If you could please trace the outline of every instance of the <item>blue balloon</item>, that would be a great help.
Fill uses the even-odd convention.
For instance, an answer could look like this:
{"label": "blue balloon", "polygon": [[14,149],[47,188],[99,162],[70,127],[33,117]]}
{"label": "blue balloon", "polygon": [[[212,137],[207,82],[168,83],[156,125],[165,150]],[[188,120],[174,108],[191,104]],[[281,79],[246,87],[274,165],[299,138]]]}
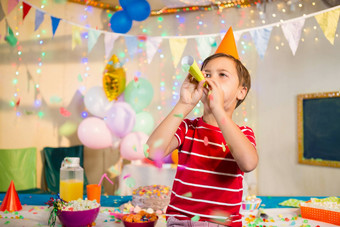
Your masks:
{"label": "blue balloon", "polygon": [[123,5],[125,5],[127,13],[131,19],[138,21],[142,21],[148,18],[151,12],[151,9],[149,3],[145,0],[136,0],[132,3],[134,4],[128,4],[129,2],[129,0],[120,0],[123,1],[121,2],[126,1]]}
{"label": "blue balloon", "polygon": [[126,33],[131,29],[132,25],[132,20],[124,10],[114,13],[110,20],[112,32],[113,31],[117,33]]}
{"label": "blue balloon", "polygon": [[128,6],[132,4],[134,1],[135,0],[119,0],[119,3],[121,7],[125,10],[126,10]]}

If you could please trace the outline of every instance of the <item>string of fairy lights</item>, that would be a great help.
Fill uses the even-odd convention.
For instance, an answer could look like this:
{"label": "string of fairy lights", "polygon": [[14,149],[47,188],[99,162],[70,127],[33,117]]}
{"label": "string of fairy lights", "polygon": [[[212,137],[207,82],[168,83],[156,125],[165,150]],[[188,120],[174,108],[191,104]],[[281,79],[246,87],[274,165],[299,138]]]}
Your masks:
{"label": "string of fairy lights", "polygon": [[[152,10],[150,16],[156,16],[166,14],[170,14],[186,12],[204,11],[208,11],[217,10],[221,12],[222,10],[234,7],[241,8],[245,8],[253,6],[261,3],[261,0],[229,0],[227,1],[217,1],[208,5],[198,6],[192,6],[174,7],[168,8],[170,7],[163,7],[162,9]],[[120,5],[113,5],[106,3],[101,2],[97,0],[67,0],[70,2],[86,5],[106,10],[115,12],[123,9]]]}
{"label": "string of fairy lights", "polygon": [[[159,116],[164,117],[167,113],[166,109],[169,105],[174,106],[179,97],[179,91],[181,83],[185,75],[180,69],[176,69],[172,79],[171,84],[167,84],[166,79],[169,75],[165,72],[164,67],[168,63],[171,58],[170,54],[165,54],[161,46],[157,51],[160,62],[159,66],[160,76],[159,90],[160,98],[160,102],[156,104]],[[19,35],[19,28],[23,22],[19,19],[22,14],[22,5],[17,10],[14,20],[18,22],[14,32],[19,41],[17,45],[17,60],[11,64],[16,69],[13,80],[14,92],[13,96],[10,102],[10,106],[14,107],[17,117],[23,115],[17,108],[20,103],[19,79],[21,75],[19,71],[20,64],[22,60],[21,56],[23,51]],[[40,79],[44,73],[43,66],[44,59],[48,54],[48,50],[46,50],[42,36],[47,34],[46,30],[42,29],[38,31],[34,38],[40,47],[41,54],[36,60],[37,68],[35,72],[38,78],[34,84],[34,88],[37,94],[33,105],[37,110],[37,115],[42,118],[44,115],[43,111],[39,109],[42,103],[42,97],[40,91]],[[139,38],[139,44],[137,54],[140,54],[138,60],[138,70],[133,73],[135,77],[146,76],[144,73],[147,68],[147,64],[145,47],[145,43],[142,38]],[[83,66],[83,72],[78,74],[79,90],[86,91],[85,80],[90,74],[90,65],[87,51],[83,51],[80,64]],[[244,55],[255,47],[248,35],[243,35],[240,41],[240,45],[239,54]],[[92,6],[88,4],[84,8],[83,16],[81,14],[81,21],[86,23],[86,28],[90,28],[88,19],[93,12]],[[131,56],[129,57],[127,47],[115,54],[120,58],[123,65],[133,60]],[[235,114],[242,116],[244,122],[248,122],[247,102],[244,102]],[[164,30],[161,37],[168,38],[167,32],[164,19],[161,14],[157,17],[158,28]],[[209,25],[204,22],[204,16],[201,15],[196,16],[197,24],[197,34],[201,34],[200,29]],[[277,36],[272,37],[276,40],[275,50],[278,51],[286,46],[284,39]],[[178,21],[180,29],[184,30],[186,21],[184,14],[175,14],[175,17]],[[312,28],[306,27],[303,29],[303,33],[301,37],[303,43],[307,35],[311,34],[312,30],[321,29],[314,25]],[[285,14],[290,10],[282,4],[284,3],[277,3],[278,12]],[[196,116],[202,115],[202,105],[199,103],[192,113]],[[139,28],[143,34],[149,35],[149,30],[144,26],[140,24]],[[47,0],[42,0],[39,8],[44,9],[48,3]],[[117,39],[116,45],[120,46],[124,46],[124,39]],[[88,33],[84,32],[80,35],[83,40],[87,41],[88,37]],[[108,22],[112,11],[106,9],[107,17]],[[262,16],[261,24],[266,24],[266,17]],[[225,20],[222,16],[219,24],[225,25]],[[88,116],[87,112],[83,110],[82,117],[84,118]],[[277,13],[268,16],[275,18],[280,17]],[[303,3],[299,3],[295,7],[303,7]],[[318,43],[319,38],[315,35],[314,40]],[[316,2],[311,2],[312,6],[316,6]],[[256,13],[254,10],[250,10],[250,14]],[[171,92],[171,99],[166,95]],[[264,15],[261,10],[258,15]],[[334,36],[338,39],[338,33]],[[188,37],[186,38],[193,38],[197,36]],[[130,70],[126,67],[126,71]]]}

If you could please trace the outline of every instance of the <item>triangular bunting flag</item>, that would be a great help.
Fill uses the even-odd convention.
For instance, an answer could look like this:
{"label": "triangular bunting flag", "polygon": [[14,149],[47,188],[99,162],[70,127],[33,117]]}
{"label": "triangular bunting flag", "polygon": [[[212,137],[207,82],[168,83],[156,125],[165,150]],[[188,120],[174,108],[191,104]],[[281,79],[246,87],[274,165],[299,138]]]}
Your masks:
{"label": "triangular bunting flag", "polygon": [[45,13],[37,9],[36,8],[35,15],[35,27],[34,31],[36,31],[40,26],[44,19],[44,17]]}
{"label": "triangular bunting flag", "polygon": [[160,37],[151,37],[146,40],[146,49],[148,64],[150,64],[162,41],[162,38]]}
{"label": "triangular bunting flag", "polygon": [[20,0],[8,0],[8,7],[7,14],[8,14],[18,5],[19,1]]}
{"label": "triangular bunting flag", "polygon": [[28,3],[23,2],[23,20],[24,20],[31,8],[31,5],[26,4]]}
{"label": "triangular bunting flag", "polygon": [[101,34],[101,32],[97,30],[89,29],[88,32],[88,53],[90,53],[95,44],[96,44],[98,39]]}
{"label": "triangular bunting flag", "polygon": [[169,42],[170,48],[172,54],[174,67],[177,68],[177,66],[179,62],[180,61],[184,50],[187,44],[188,39],[184,38],[172,38],[168,40],[170,41]]}
{"label": "triangular bunting flag", "polygon": [[22,206],[19,199],[18,194],[16,190],[14,185],[13,180],[10,183],[10,184],[2,203],[0,207],[0,211],[10,211],[8,212],[18,211],[22,210]]}
{"label": "triangular bunting flag", "polygon": [[6,19],[6,24],[7,30],[6,28],[7,33],[6,31],[5,41],[13,47],[17,45],[17,39],[14,34],[12,30],[8,24]]}
{"label": "triangular bunting flag", "polygon": [[3,10],[1,2],[0,5],[0,22],[1,22],[3,18],[4,20],[5,14]]}
{"label": "triangular bunting flag", "polygon": [[137,52],[138,46],[138,41],[137,37],[133,36],[126,36],[125,39],[126,44],[128,51],[129,54],[131,58],[133,58]]}
{"label": "triangular bunting flag", "polygon": [[270,27],[266,28],[259,29],[253,30],[251,30],[250,33],[254,42],[258,53],[261,58],[263,58],[266,52],[266,51],[271,34],[272,28],[273,27]]}
{"label": "triangular bunting flag", "polygon": [[52,28],[53,38],[58,27],[60,20],[60,18],[58,18],[51,16],[52,26]]}
{"label": "triangular bunting flag", "polygon": [[293,55],[295,55],[296,51],[297,50],[301,35],[301,32],[305,22],[305,19],[303,18],[292,22],[286,23],[281,25],[282,30],[284,34],[284,35],[288,42]]}
{"label": "triangular bunting flag", "polygon": [[72,50],[74,50],[74,49],[77,45],[81,45],[82,43],[81,35],[80,32],[82,28],[77,26],[72,26]]}
{"label": "triangular bunting flag", "polygon": [[242,35],[244,33],[241,31],[237,31],[235,32],[234,33],[235,43],[237,43]]}
{"label": "triangular bunting flag", "polygon": [[333,46],[334,44],[334,40],[335,34],[337,27],[338,22],[340,13],[340,8],[338,8],[338,9],[321,14],[315,16],[315,18],[319,24],[325,36],[329,41]]}
{"label": "triangular bunting flag", "polygon": [[200,37],[196,38],[197,46],[197,47],[199,54],[200,58],[202,61],[210,55],[212,49],[212,45],[216,42],[215,41],[214,37],[210,36],[208,37]]}
{"label": "triangular bunting flag", "polygon": [[117,35],[113,33],[105,33],[104,36],[105,53],[105,55],[106,60],[107,58],[108,60],[111,55],[110,54],[114,46],[114,43],[117,38],[119,38],[119,35]]}

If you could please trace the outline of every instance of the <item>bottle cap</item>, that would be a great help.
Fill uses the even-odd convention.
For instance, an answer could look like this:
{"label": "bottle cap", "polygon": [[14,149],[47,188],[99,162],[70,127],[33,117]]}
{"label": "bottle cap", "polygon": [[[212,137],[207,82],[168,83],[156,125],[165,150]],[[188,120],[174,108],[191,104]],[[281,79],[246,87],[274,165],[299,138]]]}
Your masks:
{"label": "bottle cap", "polygon": [[78,167],[80,163],[80,158],[78,157],[65,157],[62,163],[61,167]]}

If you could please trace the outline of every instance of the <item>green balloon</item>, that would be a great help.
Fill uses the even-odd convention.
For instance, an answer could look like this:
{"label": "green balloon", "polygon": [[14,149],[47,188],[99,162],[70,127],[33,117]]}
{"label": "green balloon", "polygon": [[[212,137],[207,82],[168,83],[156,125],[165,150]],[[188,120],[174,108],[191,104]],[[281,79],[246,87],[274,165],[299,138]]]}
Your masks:
{"label": "green balloon", "polygon": [[144,111],[137,114],[136,115],[136,120],[135,127],[134,125],[133,131],[138,132],[143,132],[148,135],[150,135],[153,130],[154,126],[154,121],[152,115],[149,113]]}
{"label": "green balloon", "polygon": [[59,135],[63,136],[67,136],[66,137],[71,135],[76,132],[77,128],[77,124],[68,121],[64,123],[59,129]]}
{"label": "green balloon", "polygon": [[129,103],[136,113],[140,112],[151,103],[153,96],[153,89],[151,83],[147,80],[143,78],[139,78],[137,82],[133,80],[129,83],[125,89],[124,94],[124,96],[125,102]]}

